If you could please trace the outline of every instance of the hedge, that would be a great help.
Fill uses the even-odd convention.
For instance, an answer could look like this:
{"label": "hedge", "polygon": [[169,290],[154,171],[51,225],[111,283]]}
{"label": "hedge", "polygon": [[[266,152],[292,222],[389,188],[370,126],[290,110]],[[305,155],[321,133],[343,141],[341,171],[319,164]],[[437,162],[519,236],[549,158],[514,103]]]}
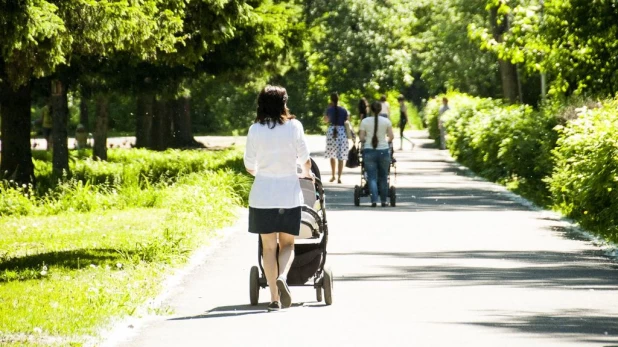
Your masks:
{"label": "hedge", "polygon": [[[474,97],[458,93],[444,95],[449,98],[450,110],[442,116],[447,132],[447,147],[454,158],[478,174],[490,180],[497,182],[543,206],[552,207],[577,220],[586,228],[614,241],[618,241],[618,191],[618,100],[608,100],[602,103],[580,100],[571,100],[568,104],[555,103],[546,105],[538,110],[526,105],[506,105],[498,100]],[[438,113],[442,96],[428,102],[423,112],[431,138],[439,142]]]}

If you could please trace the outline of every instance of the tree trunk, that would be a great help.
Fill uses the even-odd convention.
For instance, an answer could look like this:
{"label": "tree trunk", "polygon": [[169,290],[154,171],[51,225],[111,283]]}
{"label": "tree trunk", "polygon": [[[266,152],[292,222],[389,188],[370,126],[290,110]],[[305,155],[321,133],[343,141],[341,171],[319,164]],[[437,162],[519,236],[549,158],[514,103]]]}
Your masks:
{"label": "tree trunk", "polygon": [[84,92],[82,92],[80,103],[80,124],[83,125],[87,133],[89,130],[89,117],[87,100],[86,96]]}
{"label": "tree trunk", "polygon": [[53,157],[53,173],[58,176],[69,173],[68,128],[68,85],[64,82],[60,80],[53,80],[51,88],[51,111],[53,123],[52,131]]}
{"label": "tree trunk", "polygon": [[517,76],[517,66],[508,61],[499,60],[499,66],[501,78],[503,93],[504,98],[508,100],[511,103],[516,103],[519,99],[519,84]]}
{"label": "tree trunk", "polygon": [[175,106],[174,119],[174,132],[175,146],[179,148],[196,147],[204,147],[202,143],[197,142],[194,137],[192,131],[191,113],[190,104],[190,97],[182,97],[176,101]]}
{"label": "tree trunk", "polygon": [[[498,59],[503,92],[503,97],[511,103],[515,103],[519,100],[517,67],[508,60]],[[510,28],[510,20],[508,15],[499,15],[498,12],[499,6],[493,6],[490,10],[490,21],[492,29],[493,38],[498,42],[503,42],[503,36]]]}
{"label": "tree trunk", "polygon": [[0,179],[5,179],[12,180],[18,184],[35,184],[34,169],[32,158],[30,135],[31,129],[31,87],[30,83],[15,90],[7,81],[5,77],[4,82],[0,83],[0,94],[1,138]]}
{"label": "tree trunk", "polygon": [[152,149],[161,151],[169,148],[172,143],[172,124],[170,108],[170,101],[164,100],[158,100],[156,103],[156,107],[154,111],[154,116],[151,131],[152,142],[150,148]]}
{"label": "tree trunk", "polygon": [[95,128],[93,152],[93,158],[96,160],[107,160],[107,142],[108,120],[108,100],[107,96],[103,95],[98,95],[96,103]]}
{"label": "tree trunk", "polygon": [[140,148],[152,148],[152,130],[154,114],[154,107],[155,99],[152,93],[147,92],[145,93],[139,93],[137,100],[136,129],[136,142],[135,147]]}

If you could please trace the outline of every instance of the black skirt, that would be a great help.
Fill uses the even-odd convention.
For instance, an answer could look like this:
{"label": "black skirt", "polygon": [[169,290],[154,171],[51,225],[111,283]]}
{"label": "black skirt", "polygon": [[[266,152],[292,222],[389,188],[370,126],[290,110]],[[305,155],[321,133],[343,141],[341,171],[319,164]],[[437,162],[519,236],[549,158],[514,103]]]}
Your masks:
{"label": "black skirt", "polygon": [[257,208],[249,207],[249,232],[257,234],[267,234],[275,232],[282,232],[296,236],[298,236],[300,232],[301,216],[301,207],[290,208],[286,209],[282,208]]}

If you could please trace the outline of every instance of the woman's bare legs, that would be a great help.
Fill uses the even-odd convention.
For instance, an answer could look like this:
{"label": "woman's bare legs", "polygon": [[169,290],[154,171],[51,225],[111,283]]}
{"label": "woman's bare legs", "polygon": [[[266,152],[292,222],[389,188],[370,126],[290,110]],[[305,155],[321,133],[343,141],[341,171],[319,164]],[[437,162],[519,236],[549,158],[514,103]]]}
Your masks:
{"label": "woman's bare legs", "polygon": [[271,294],[271,302],[279,301],[279,295],[278,290],[276,285],[276,281],[278,274],[277,253],[277,233],[273,233],[269,234],[261,234],[263,254],[263,264],[265,273],[270,290]]}
{"label": "woman's bare legs", "polygon": [[341,177],[344,165],[344,161],[342,160],[338,160],[338,183],[341,183]]}
{"label": "woman's bare legs", "polygon": [[335,181],[335,177],[336,159],[334,158],[330,158],[330,162],[332,175],[330,182],[334,182]]}
{"label": "woman's bare legs", "polygon": [[278,233],[279,237],[279,275],[287,278],[287,275],[294,259],[294,236],[286,233]]}
{"label": "woman's bare legs", "polygon": [[[261,234],[262,241],[264,270],[271,293],[271,302],[278,301],[280,300],[279,293],[276,283],[278,276],[286,277],[292,264],[294,257],[294,236],[286,233],[273,233],[269,234]],[[279,246],[279,258],[277,262],[277,246]],[[277,235],[279,238],[279,244],[277,244]]]}
{"label": "woman's bare legs", "polygon": [[287,285],[287,276],[294,258],[294,236],[284,233],[279,233],[279,277],[276,282],[278,288],[280,293],[281,306],[284,308],[290,307],[292,303],[292,297],[288,286]]}

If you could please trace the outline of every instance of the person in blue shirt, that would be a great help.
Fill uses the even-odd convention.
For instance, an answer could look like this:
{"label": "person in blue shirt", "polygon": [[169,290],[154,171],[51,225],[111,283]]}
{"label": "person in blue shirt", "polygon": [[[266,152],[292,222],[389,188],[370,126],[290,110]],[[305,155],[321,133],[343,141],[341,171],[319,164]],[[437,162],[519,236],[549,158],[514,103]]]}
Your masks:
{"label": "person in blue shirt", "polygon": [[341,177],[344,165],[344,161],[348,160],[348,153],[349,149],[348,138],[346,132],[346,123],[348,123],[349,115],[348,111],[344,108],[338,105],[339,97],[337,93],[332,93],[330,97],[331,102],[324,115],[324,121],[329,124],[326,136],[326,152],[325,156],[330,159],[332,175],[330,182],[335,182],[335,169],[337,166],[337,180],[340,185]]}

